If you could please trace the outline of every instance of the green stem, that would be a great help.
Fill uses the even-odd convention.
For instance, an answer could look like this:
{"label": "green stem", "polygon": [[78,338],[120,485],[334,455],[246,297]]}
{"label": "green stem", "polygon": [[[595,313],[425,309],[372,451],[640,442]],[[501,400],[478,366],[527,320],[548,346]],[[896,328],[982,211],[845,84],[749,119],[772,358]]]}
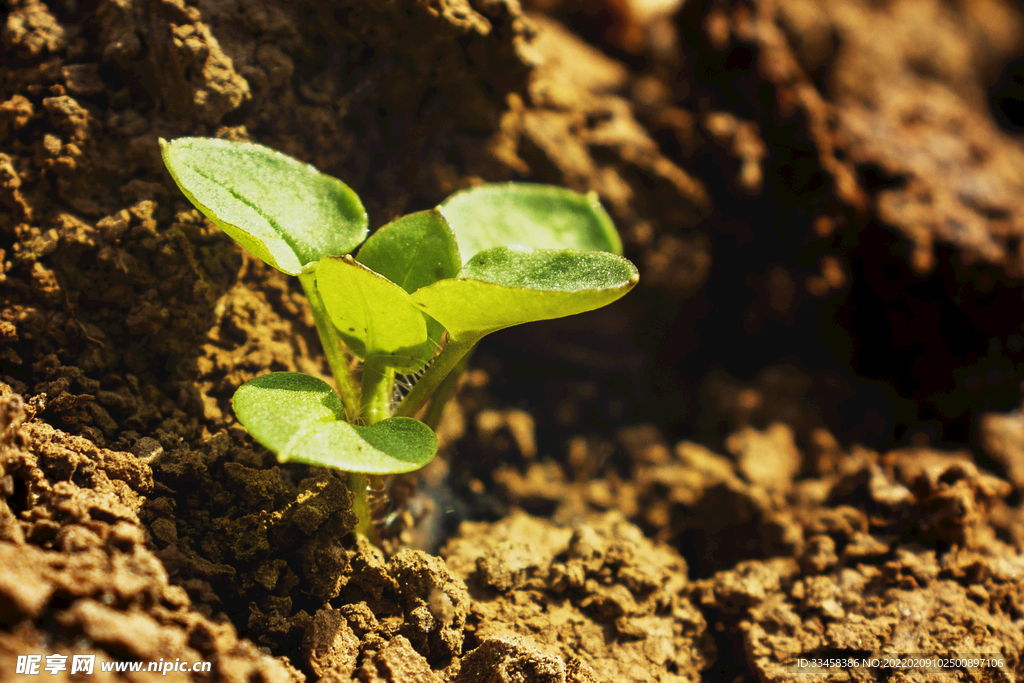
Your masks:
{"label": "green stem", "polygon": [[[336,383],[338,392],[345,410],[347,419],[351,422],[360,417],[364,419],[361,401],[349,368],[349,364],[336,331],[330,319],[316,286],[315,273],[311,271],[299,275],[299,279],[306,294],[323,348]],[[365,536],[374,544],[378,544],[372,521],[367,498],[368,478],[366,474],[349,472],[347,476],[348,486],[354,497],[352,509],[358,520],[355,533]]]}
{"label": "green stem", "polygon": [[352,509],[357,518],[357,525],[354,531],[358,535],[364,536],[372,543],[379,546],[368,501],[368,475],[363,473],[348,472],[348,486],[354,497]]}
{"label": "green stem", "polygon": [[424,423],[436,432],[441,420],[445,406],[457,392],[460,379],[466,368],[472,354],[472,350],[464,355],[456,364],[452,371],[444,378],[436,391],[422,419]]}
{"label": "green stem", "polygon": [[[360,416],[363,424],[369,426],[389,417],[390,402],[394,380],[394,369],[385,367],[372,362],[364,362],[361,380],[361,404]],[[374,528],[372,514],[368,500],[369,479],[367,474],[348,472],[349,487],[354,496],[353,511],[359,519],[355,533],[366,536],[374,545],[380,545]]]}
{"label": "green stem", "polygon": [[328,362],[337,385],[337,389],[349,420],[353,420],[359,413],[359,403],[358,394],[351,375],[348,362],[336,331],[316,287],[315,275],[313,270],[299,275],[299,279],[303,287],[312,311],[317,331],[324,349]]}
{"label": "green stem", "polygon": [[368,361],[364,363],[362,372],[361,385],[362,398],[360,414],[364,425],[369,426],[389,417],[390,413],[389,409],[395,376],[394,369],[382,366]]}
{"label": "green stem", "polygon": [[394,412],[394,416],[414,417],[443,381],[458,365],[460,360],[470,352],[479,338],[474,337],[466,340],[451,339],[420,379],[415,384]]}

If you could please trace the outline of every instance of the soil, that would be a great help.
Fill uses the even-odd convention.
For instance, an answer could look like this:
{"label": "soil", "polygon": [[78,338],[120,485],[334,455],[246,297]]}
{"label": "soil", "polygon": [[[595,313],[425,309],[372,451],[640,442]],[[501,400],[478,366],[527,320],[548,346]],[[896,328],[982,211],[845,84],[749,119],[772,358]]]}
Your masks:
{"label": "soil", "polygon": [[[1007,0],[178,0],[8,0],[0,30],[0,680],[32,680],[14,673],[19,655],[97,654],[97,661],[210,661],[209,673],[168,672],[166,680],[552,683],[807,680],[798,659],[972,656],[999,660],[994,668],[845,666],[819,670],[814,680],[1009,681],[1024,677],[1024,315],[1024,11]],[[299,284],[246,255],[186,202],[162,167],[156,140],[183,134],[254,140],[301,158],[350,184],[363,198],[375,227],[474,183],[516,179],[594,190],[612,215],[642,279],[635,292],[607,310],[495,334],[477,353],[439,427],[443,452],[425,472],[393,482],[382,549],[352,539],[351,497],[339,473],[277,462],[236,423],[228,400],[239,383],[272,370],[329,375]],[[42,674],[53,680],[149,680],[156,675],[100,672]]]}

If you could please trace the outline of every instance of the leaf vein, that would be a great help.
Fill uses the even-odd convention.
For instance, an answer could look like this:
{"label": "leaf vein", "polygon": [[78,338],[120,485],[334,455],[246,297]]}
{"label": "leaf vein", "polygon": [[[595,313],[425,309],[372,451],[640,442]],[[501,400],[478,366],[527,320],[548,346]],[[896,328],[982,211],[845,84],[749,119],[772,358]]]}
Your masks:
{"label": "leaf vein", "polygon": [[301,262],[305,259],[300,256],[298,246],[290,239],[286,230],[281,226],[277,220],[263,210],[259,205],[238,192],[238,191],[214,178],[194,166],[188,166],[198,175],[223,189],[236,199],[251,209],[267,222],[282,241],[284,241],[300,260],[300,265],[307,265]]}

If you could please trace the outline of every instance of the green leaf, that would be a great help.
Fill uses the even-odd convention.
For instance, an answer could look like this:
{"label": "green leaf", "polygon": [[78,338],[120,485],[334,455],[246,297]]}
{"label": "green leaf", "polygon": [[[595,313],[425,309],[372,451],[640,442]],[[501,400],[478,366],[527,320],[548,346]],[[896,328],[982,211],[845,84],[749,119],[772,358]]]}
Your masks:
{"label": "green leaf", "polygon": [[528,250],[499,247],[478,254],[465,264],[459,278],[478,280],[510,288],[573,293],[614,288],[636,284],[637,269],[627,259],[605,252],[579,252],[568,249],[560,250]]}
{"label": "green leaf", "polygon": [[498,247],[477,254],[464,267],[458,278],[443,280],[415,292],[412,298],[420,308],[443,324],[454,339],[477,339],[491,332],[518,324],[573,315],[605,306],[627,293],[638,281],[637,269],[627,259],[605,252],[579,252],[571,250],[523,250]]}
{"label": "green leaf", "polygon": [[431,429],[417,420],[405,417],[393,417],[366,427],[352,425],[346,422],[311,422],[277,455],[280,462],[297,462],[368,474],[398,474],[417,470],[428,464],[437,451],[438,441]]}
{"label": "green leaf", "polygon": [[[443,217],[437,209],[406,215],[378,229],[359,250],[356,260],[400,286],[409,294],[442,279],[455,277],[459,272],[462,264],[454,234]],[[424,350],[424,363],[439,345],[445,329],[433,318],[425,316],[429,345]]]}
{"label": "green leaf", "polygon": [[429,344],[424,316],[403,289],[388,279],[354,260],[351,256],[323,258],[316,266],[317,287],[331,320],[352,353],[366,361],[401,370],[414,370],[419,368],[433,355],[434,346]]}
{"label": "green leaf", "polygon": [[368,427],[354,426],[344,421],[341,402],[329,385],[318,379],[301,373],[281,372],[258,377],[242,385],[231,400],[237,417],[255,439],[276,454],[280,462],[297,462],[370,474],[396,474],[416,470],[428,463],[437,451],[438,441],[429,427],[411,418],[391,418]]}
{"label": "green leaf", "polygon": [[250,380],[237,389],[232,399],[233,409],[240,422],[257,441],[273,452],[278,453],[310,422],[329,422],[344,418],[345,413],[339,398],[332,388],[320,379],[302,373],[288,372],[279,372],[258,377]]}
{"label": "green leaf", "polygon": [[585,195],[563,188],[547,185],[512,182],[477,186],[453,194],[438,207],[456,236],[463,263],[479,252],[496,247],[523,247],[531,249],[573,249],[581,251],[603,251],[622,254],[621,242],[611,219],[601,206],[595,193]]}
{"label": "green leaf", "polygon": [[406,215],[378,229],[359,250],[356,260],[400,286],[409,293],[440,280],[457,276],[462,264],[454,234],[443,217],[437,209]]}
{"label": "green leaf", "polygon": [[220,228],[258,258],[285,273],[297,275],[308,265],[330,255],[339,256],[349,253],[366,237],[367,215],[357,195],[340,180],[321,173],[313,166],[261,145],[210,138],[187,137],[168,142],[160,140],[164,162],[178,186],[193,204]]}

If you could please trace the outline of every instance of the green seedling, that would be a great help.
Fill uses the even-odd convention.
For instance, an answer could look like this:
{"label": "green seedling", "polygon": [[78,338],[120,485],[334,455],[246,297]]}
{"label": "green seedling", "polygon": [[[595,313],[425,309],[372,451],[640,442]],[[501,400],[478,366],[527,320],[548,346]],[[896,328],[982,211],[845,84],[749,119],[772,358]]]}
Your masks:
{"label": "green seedling", "polygon": [[[593,195],[583,195],[558,187],[520,183],[486,184],[455,193],[434,209],[406,215],[378,229],[368,240],[368,219],[359,197],[342,182],[288,156],[256,144],[204,138],[183,138],[160,144],[165,165],[184,194],[207,217],[254,256],[282,272],[298,277],[307,297],[338,389],[302,373],[280,372],[258,377],[239,387],[232,400],[236,416],[254,438],[285,462],[297,462],[346,470],[360,522],[357,532],[374,538],[366,502],[367,476],[410,472],[425,466],[435,455],[439,444],[432,429],[470,351],[487,334],[513,325],[576,314],[602,307],[620,298],[638,282],[637,268],[623,257],[614,224]],[[396,374],[418,377],[404,398],[395,393]],[[362,361],[358,380],[353,376],[349,354]],[[415,419],[434,397],[422,421]]]}

